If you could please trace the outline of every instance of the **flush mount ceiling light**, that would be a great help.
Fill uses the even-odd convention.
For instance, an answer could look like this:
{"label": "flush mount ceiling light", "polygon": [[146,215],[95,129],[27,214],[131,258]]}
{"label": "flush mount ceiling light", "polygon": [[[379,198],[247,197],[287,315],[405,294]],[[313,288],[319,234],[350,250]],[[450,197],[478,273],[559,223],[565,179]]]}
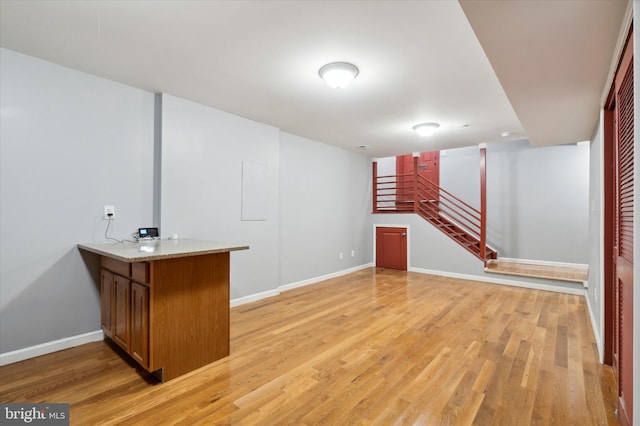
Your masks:
{"label": "flush mount ceiling light", "polygon": [[344,62],[335,62],[327,64],[320,68],[319,73],[320,77],[330,86],[337,89],[343,88],[349,85],[355,78],[359,72],[358,68],[352,64]]}
{"label": "flush mount ceiling light", "polygon": [[524,138],[527,136],[523,133],[518,131],[504,131],[499,134],[504,138],[512,138],[510,139],[517,138]]}
{"label": "flush mount ceiling light", "polygon": [[421,136],[429,136],[433,135],[435,131],[439,128],[439,124],[437,123],[422,123],[414,126],[413,125],[413,130],[414,130]]}

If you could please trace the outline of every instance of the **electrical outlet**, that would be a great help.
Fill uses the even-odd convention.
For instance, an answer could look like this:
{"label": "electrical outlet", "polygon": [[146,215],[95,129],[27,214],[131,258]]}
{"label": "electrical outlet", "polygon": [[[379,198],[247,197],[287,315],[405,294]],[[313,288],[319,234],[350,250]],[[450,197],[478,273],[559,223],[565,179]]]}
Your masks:
{"label": "electrical outlet", "polygon": [[351,250],[351,257],[355,257],[355,250]]}
{"label": "electrical outlet", "polygon": [[105,220],[112,219],[112,220],[115,219],[115,207],[112,205],[105,205],[104,208],[104,218]]}
{"label": "electrical outlet", "polygon": [[342,260],[343,258],[343,252],[340,252],[339,255],[339,259]]}

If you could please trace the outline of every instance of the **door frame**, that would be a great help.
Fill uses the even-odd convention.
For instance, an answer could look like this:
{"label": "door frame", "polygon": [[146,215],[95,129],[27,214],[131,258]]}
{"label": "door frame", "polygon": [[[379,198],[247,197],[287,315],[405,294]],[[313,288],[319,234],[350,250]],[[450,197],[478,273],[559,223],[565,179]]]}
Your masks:
{"label": "door frame", "polygon": [[[625,414],[630,415],[629,411],[633,411],[633,416],[638,419],[637,409],[637,394],[640,390],[636,387],[638,371],[638,363],[634,361],[638,342],[636,342],[637,330],[632,334],[631,364],[632,376],[627,378],[631,381],[631,401],[624,401],[620,399],[620,389],[619,372],[614,367],[620,368],[620,357],[619,348],[616,348],[617,311],[619,307],[617,297],[618,275],[616,271],[615,250],[615,222],[617,214],[616,198],[617,184],[617,145],[615,116],[616,80],[626,56],[630,51],[633,57],[633,48],[628,46],[633,42],[633,25],[631,21],[621,48],[618,67],[613,75],[610,88],[604,104],[601,116],[602,124],[602,147],[601,151],[602,159],[600,165],[602,173],[601,182],[602,186],[601,231],[602,244],[601,249],[601,272],[602,306],[600,311],[602,322],[601,360],[604,364],[613,366],[616,379],[616,404],[619,410],[626,408]],[[631,317],[631,323],[634,328],[637,324],[636,316],[638,312],[634,309],[632,300]],[[621,412],[619,416],[621,424],[627,424]],[[637,253],[635,243],[638,237],[634,234],[634,253]],[[638,301],[638,296],[634,290],[633,298]],[[632,270],[630,279],[634,280],[634,274]],[[613,354],[617,352],[617,363]],[[637,289],[637,282],[632,288]],[[639,203],[635,199],[635,207]],[[629,419],[632,425],[634,419]],[[634,254],[634,261],[638,255]],[[633,117],[638,117],[636,112]],[[635,173],[637,177],[637,168]]]}
{"label": "door frame", "polygon": [[373,248],[373,264],[375,268],[376,266],[377,253],[376,246],[377,227],[398,228],[406,228],[407,235],[406,239],[407,249],[407,271],[411,271],[411,266],[410,262],[411,256],[411,228],[409,224],[392,224],[378,223],[374,223],[372,228],[373,234],[372,242]]}
{"label": "door frame", "polygon": [[603,329],[601,359],[604,364],[613,366],[614,340],[615,329],[614,324],[615,298],[614,290],[615,280],[615,269],[613,257],[614,251],[614,237],[615,193],[614,189],[615,173],[614,167],[615,153],[613,102],[614,91],[612,87],[603,112],[603,148],[601,152],[602,158],[601,166],[603,173],[602,183],[603,201],[601,213],[602,260],[601,283],[601,296],[603,301],[601,314],[603,319]]}

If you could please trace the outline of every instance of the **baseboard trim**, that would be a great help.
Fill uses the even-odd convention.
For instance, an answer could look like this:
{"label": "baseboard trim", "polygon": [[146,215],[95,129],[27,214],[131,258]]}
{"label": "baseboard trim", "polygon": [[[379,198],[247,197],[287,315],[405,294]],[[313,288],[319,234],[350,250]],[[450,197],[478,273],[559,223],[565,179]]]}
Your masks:
{"label": "baseboard trim", "polygon": [[6,365],[32,358],[66,349],[84,344],[104,340],[104,332],[101,330],[91,332],[33,346],[13,351],[0,354],[0,366]]}
{"label": "baseboard trim", "polygon": [[305,286],[345,275],[364,269],[375,266],[372,262],[343,270],[333,273],[296,282],[283,285],[278,288],[282,292]]}
{"label": "baseboard trim", "polygon": [[485,282],[495,284],[512,286],[540,290],[568,294],[586,296],[586,290],[583,288],[571,288],[549,285],[550,284],[534,283],[514,280],[510,280],[490,277],[456,273],[411,267],[408,271],[443,276],[453,278],[468,280]]}
{"label": "baseboard trim", "polygon": [[230,306],[233,307],[242,305],[261,300],[267,298],[279,295],[280,291],[277,289],[275,289],[246,296],[230,300]]}
{"label": "baseboard trim", "polygon": [[329,274],[300,281],[280,286],[276,289],[250,295],[234,299],[231,300],[231,307],[234,307],[261,300],[270,297],[276,296],[285,291],[286,291],[316,283],[333,278],[345,275],[374,266],[372,263],[368,263]]}
{"label": "baseboard trim", "polygon": [[603,342],[601,337],[600,330],[598,329],[591,303],[589,297],[585,295],[586,302],[592,329],[598,350],[599,357],[600,363],[604,363],[604,349]]}

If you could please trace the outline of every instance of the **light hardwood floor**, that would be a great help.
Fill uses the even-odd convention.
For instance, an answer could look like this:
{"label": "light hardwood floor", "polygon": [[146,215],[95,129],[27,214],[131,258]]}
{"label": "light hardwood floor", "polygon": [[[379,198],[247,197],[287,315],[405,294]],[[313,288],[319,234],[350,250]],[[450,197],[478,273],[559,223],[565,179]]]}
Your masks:
{"label": "light hardwood floor", "polygon": [[101,341],[0,368],[0,402],[70,402],[72,424],[94,424],[347,425],[447,425],[597,425],[618,424],[614,414],[615,389],[610,369],[600,365],[583,297],[397,271],[371,268],[345,276],[283,293],[279,296],[231,309],[231,356],[166,383],[157,383],[111,346]]}
{"label": "light hardwood floor", "polygon": [[573,282],[578,283],[582,283],[588,280],[588,268],[584,267],[551,266],[542,264],[540,265],[528,263],[523,263],[516,261],[507,261],[500,259],[488,261],[485,271],[498,274],[512,275],[547,279]]}

